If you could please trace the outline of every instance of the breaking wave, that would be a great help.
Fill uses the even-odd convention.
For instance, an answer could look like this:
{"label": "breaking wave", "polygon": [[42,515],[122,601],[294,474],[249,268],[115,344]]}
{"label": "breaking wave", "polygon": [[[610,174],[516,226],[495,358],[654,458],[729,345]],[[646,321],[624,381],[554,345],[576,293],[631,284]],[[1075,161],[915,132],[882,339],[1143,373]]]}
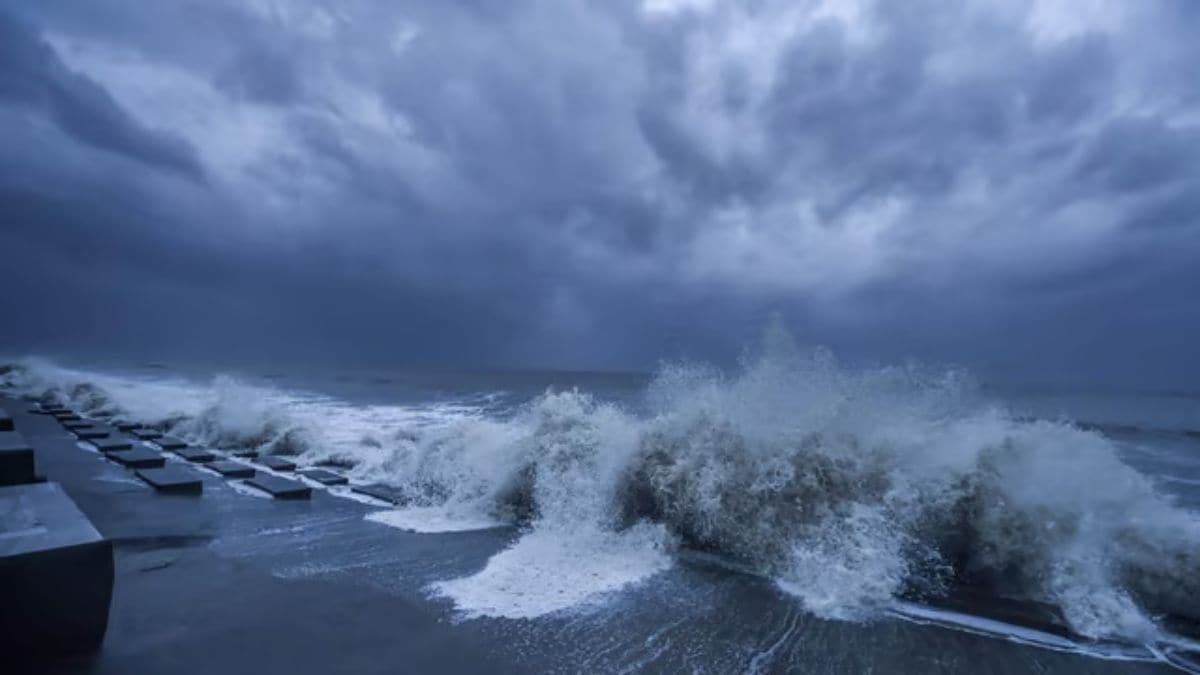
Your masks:
{"label": "breaking wave", "polygon": [[523,617],[561,610],[640,581],[670,566],[679,547],[703,550],[774,581],[816,615],[856,621],[882,615],[902,600],[935,600],[963,587],[1052,607],[1079,636],[1144,641],[1161,639],[1161,617],[1200,617],[1200,518],[1156,492],[1152,480],[1120,461],[1115,444],[1099,433],[1066,422],[1023,419],[982,397],[966,373],[905,367],[849,369],[824,350],[801,351],[777,333],[733,375],[693,364],[663,367],[636,411],[577,391],[548,391],[502,417],[468,405],[356,406],[327,397],[249,385],[226,376],[201,384],[158,377],[142,380],[64,369],[43,361],[25,361],[0,373],[10,388],[163,427],[201,444],[253,447],[347,467],[355,480],[388,482],[407,500],[396,521],[434,510],[443,518],[521,524],[523,536],[475,575],[435,586],[467,613]]}

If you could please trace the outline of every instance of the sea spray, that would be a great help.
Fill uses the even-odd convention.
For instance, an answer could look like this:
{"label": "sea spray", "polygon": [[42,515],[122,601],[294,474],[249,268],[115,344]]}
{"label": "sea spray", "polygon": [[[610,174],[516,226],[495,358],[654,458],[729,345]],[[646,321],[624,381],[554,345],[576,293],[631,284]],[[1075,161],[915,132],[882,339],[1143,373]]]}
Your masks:
{"label": "sea spray", "polygon": [[665,366],[633,409],[596,401],[587,391],[550,391],[501,416],[463,405],[360,406],[323,395],[250,385],[228,377],[198,383],[166,378],[134,378],[58,368],[44,361],[25,361],[2,376],[15,389],[172,428],[194,441],[293,452],[306,462],[339,461],[358,479],[391,483],[407,502],[389,521],[401,524],[436,511],[447,526],[512,522],[523,534],[478,573],[436,585],[467,615],[533,616],[586,604],[667,568],[677,547],[705,550],[775,582],[811,612],[827,617],[860,620],[880,615],[900,598],[935,598],[959,585],[1056,606],[1074,631],[1086,636],[1152,640],[1159,614],[1197,617],[1200,588],[1200,526],[1195,515],[1162,497],[1148,478],[1121,462],[1113,441],[1067,422],[1019,418],[982,396],[965,373],[907,367],[845,368],[826,350],[804,352],[777,333],[732,374],[696,364]]}

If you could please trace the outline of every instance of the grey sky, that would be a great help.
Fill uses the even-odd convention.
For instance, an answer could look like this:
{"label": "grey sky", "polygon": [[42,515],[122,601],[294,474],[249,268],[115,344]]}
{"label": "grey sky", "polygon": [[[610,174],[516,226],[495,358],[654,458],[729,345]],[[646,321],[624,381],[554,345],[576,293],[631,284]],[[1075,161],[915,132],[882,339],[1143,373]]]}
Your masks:
{"label": "grey sky", "polygon": [[1100,379],[1183,387],[1200,383],[1200,77],[1200,7],[1193,2],[760,0],[365,2],[44,0],[0,3],[0,240],[4,272],[2,352],[123,352],[147,356],[603,368],[648,366],[663,356],[731,359],[776,311],[805,342],[824,343],[850,358],[966,363],[988,376]]}

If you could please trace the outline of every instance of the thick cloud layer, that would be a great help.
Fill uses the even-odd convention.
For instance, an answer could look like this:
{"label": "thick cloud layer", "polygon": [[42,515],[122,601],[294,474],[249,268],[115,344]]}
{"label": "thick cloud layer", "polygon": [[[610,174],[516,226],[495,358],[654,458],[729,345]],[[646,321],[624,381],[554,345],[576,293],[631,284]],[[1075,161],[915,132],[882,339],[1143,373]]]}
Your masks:
{"label": "thick cloud layer", "polygon": [[641,368],[664,356],[730,357],[776,311],[803,337],[857,358],[953,360],[992,374],[1187,386],[1200,380],[1200,271],[1200,84],[1189,65],[1200,62],[1200,9],[1185,0],[1126,3],[1037,0],[948,2],[646,0],[642,2],[156,2],[46,2],[0,8],[0,193],[6,351],[94,351],[213,358]]}

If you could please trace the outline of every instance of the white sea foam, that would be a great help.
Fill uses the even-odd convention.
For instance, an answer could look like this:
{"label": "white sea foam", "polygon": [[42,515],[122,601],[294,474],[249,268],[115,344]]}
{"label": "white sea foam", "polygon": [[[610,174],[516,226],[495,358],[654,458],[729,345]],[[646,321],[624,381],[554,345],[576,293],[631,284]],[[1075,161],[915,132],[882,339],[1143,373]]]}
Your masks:
{"label": "white sea foam", "polygon": [[485,514],[474,512],[453,511],[443,507],[426,507],[415,506],[374,512],[367,515],[366,519],[400,529],[422,533],[440,533],[469,531],[495,528],[507,524],[502,520]]}
{"label": "white sea foam", "polygon": [[503,419],[469,406],[360,406],[326,396],[253,386],[223,376],[207,383],[115,377],[57,368],[45,362],[27,362],[3,377],[23,391],[59,396],[84,409],[101,409],[166,427],[196,442],[297,453],[304,462],[342,462],[356,480],[385,482],[396,488],[404,504],[371,518],[423,533],[504,523],[520,524],[525,534],[476,574],[435,586],[467,615],[534,616],[594,600],[664,569],[678,544],[714,553],[775,581],[814,614],[861,620],[890,611],[898,598],[937,593],[962,578],[1003,595],[1055,605],[1078,634],[1150,642],[1163,639],[1153,617],[1163,614],[1196,616],[1200,591],[1200,524],[1195,513],[1179,508],[1156,492],[1154,482],[1120,461],[1117,446],[1100,434],[1059,421],[1025,421],[982,399],[964,374],[907,368],[846,369],[825,352],[802,353],[777,334],[733,376],[696,366],[665,367],[647,393],[649,411],[635,414],[577,391],[549,391]]}
{"label": "white sea foam", "polygon": [[570,609],[578,610],[603,600],[607,595],[643,581],[670,567],[672,559],[662,547],[663,533],[654,526],[643,525],[621,533],[605,532],[562,533],[548,530],[537,530],[523,537],[511,547],[492,557],[481,572],[467,577],[435,583],[432,590],[453,600],[457,608],[467,617],[533,618]]}

